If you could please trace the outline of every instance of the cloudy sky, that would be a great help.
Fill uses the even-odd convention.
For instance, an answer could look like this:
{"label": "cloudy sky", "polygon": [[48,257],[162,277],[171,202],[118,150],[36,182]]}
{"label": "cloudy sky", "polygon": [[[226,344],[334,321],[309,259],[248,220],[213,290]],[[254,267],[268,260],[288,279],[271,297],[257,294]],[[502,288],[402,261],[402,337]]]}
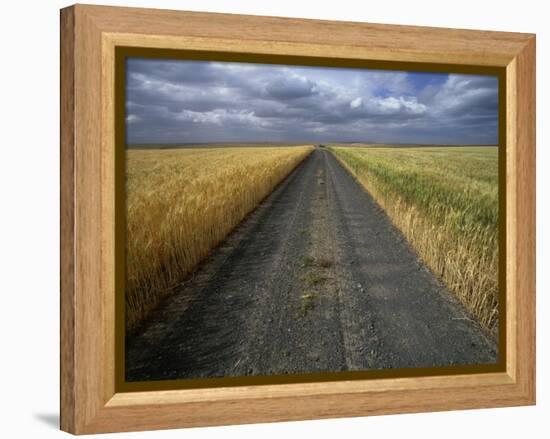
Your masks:
{"label": "cloudy sky", "polygon": [[133,59],[127,60],[126,109],[127,143],[258,142],[358,142],[462,144],[496,144],[498,140],[498,78],[489,76],[425,73],[356,69],[305,67],[235,63]]}

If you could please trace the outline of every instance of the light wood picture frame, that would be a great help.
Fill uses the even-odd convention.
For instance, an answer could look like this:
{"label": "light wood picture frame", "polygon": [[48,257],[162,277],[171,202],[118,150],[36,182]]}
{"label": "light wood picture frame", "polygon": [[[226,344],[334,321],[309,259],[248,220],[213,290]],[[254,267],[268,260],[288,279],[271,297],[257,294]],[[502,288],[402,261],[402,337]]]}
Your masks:
{"label": "light wood picture frame", "polygon": [[[83,5],[76,5],[61,10],[61,430],[77,434],[312,419],[524,405],[535,404],[535,35],[527,34],[388,25]],[[115,208],[117,198],[125,195],[116,190],[115,132],[116,52],[119,47],[208,52],[220,54],[245,53],[263,57],[311,57],[327,63],[344,59],[382,63],[400,63],[404,66],[434,65],[466,72],[472,66],[492,69],[501,75],[505,99],[504,127],[505,165],[505,263],[505,314],[500,322],[506,333],[503,370],[478,373],[399,377],[374,377],[366,379],[158,390],[125,392],[117,384],[117,354],[116,293],[117,285],[115,237],[116,233]]]}

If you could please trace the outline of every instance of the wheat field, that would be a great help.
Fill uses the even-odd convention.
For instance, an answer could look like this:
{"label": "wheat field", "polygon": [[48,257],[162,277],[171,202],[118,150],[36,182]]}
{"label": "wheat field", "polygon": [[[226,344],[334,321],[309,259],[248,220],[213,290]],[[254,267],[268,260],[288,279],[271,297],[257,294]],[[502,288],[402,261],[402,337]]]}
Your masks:
{"label": "wheat field", "polygon": [[419,255],[435,274],[439,276],[488,331],[496,335],[498,319],[498,147],[438,147],[398,148],[332,147],[331,151],[371,194],[386,212],[396,227],[400,229]]}
{"label": "wheat field", "polygon": [[130,330],[167,294],[185,278],[230,232],[251,211],[314,149],[310,146],[280,147],[252,147],[157,149],[128,149],[126,157],[126,203],[127,215],[126,246],[126,326]]}

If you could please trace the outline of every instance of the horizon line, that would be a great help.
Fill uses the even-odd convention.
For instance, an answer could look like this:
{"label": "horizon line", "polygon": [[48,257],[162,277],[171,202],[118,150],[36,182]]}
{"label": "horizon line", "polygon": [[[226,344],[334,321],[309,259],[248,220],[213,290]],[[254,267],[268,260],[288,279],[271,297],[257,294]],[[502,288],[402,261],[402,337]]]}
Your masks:
{"label": "horizon line", "polygon": [[167,146],[190,145],[227,145],[250,144],[270,144],[291,145],[314,144],[312,145],[335,144],[343,144],[376,145],[388,145],[411,146],[499,146],[499,143],[416,143],[392,142],[393,143],[382,142],[348,141],[347,142],[335,141],[316,142],[308,141],[231,141],[227,142],[223,141],[217,141],[215,142],[155,142],[133,143],[125,143],[125,147],[140,146]]}

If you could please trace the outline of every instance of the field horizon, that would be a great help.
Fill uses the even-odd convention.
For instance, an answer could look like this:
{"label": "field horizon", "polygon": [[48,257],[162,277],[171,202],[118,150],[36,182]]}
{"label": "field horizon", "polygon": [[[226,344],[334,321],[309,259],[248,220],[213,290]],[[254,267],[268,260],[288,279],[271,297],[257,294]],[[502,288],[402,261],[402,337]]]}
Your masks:
{"label": "field horizon", "polygon": [[299,142],[261,142],[198,142],[164,143],[126,144],[126,150],[137,149],[167,149],[190,148],[212,148],[235,147],[276,147],[280,146],[284,147],[310,145],[315,146],[319,145],[330,146],[344,145],[357,147],[392,148],[400,148],[447,147],[499,147],[499,144],[450,144],[402,143],[351,142],[340,142],[336,141],[316,142],[307,141]]}

